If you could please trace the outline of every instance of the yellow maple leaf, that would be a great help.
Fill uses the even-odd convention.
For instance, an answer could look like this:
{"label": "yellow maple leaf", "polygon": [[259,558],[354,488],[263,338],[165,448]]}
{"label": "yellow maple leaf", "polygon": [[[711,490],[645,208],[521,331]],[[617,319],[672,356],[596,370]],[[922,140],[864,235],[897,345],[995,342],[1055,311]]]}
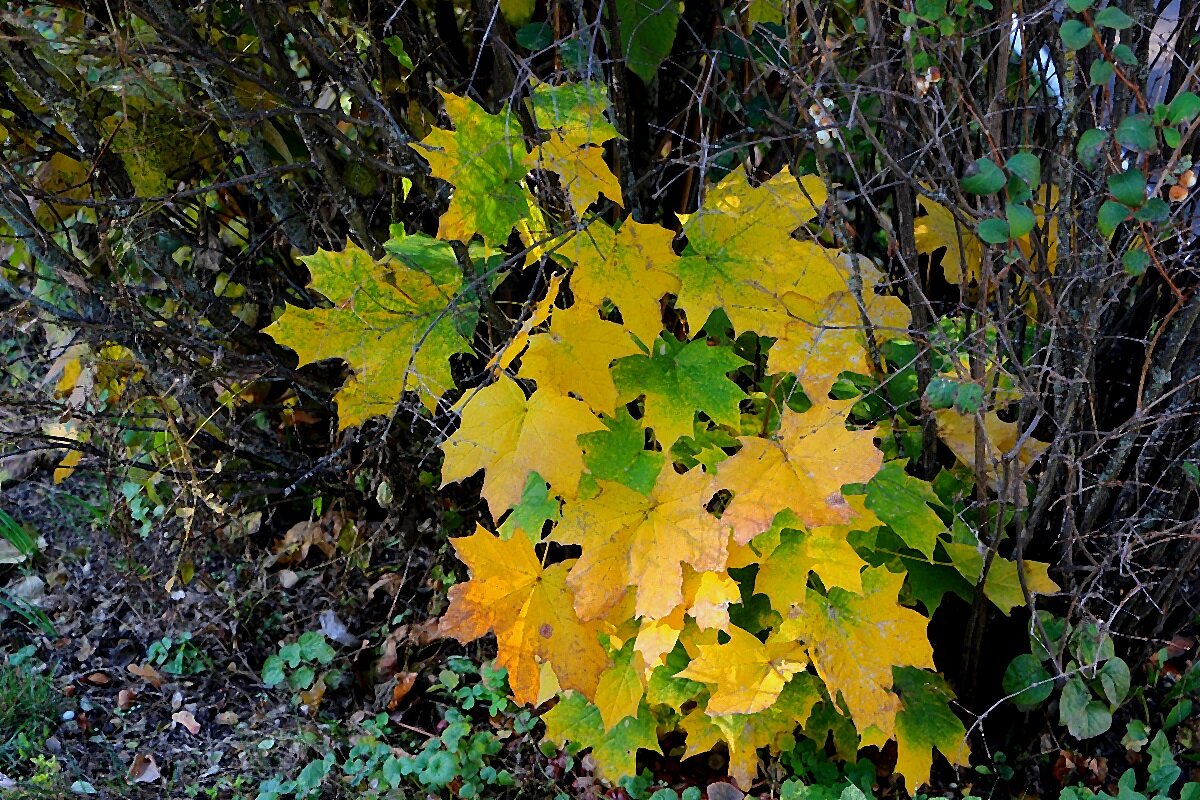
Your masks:
{"label": "yellow maple leaf", "polygon": [[690,326],[698,329],[715,309],[722,308],[738,330],[766,330],[769,319],[781,310],[779,295],[792,290],[816,300],[849,288],[842,255],[811,242],[801,242],[791,238],[791,231],[812,219],[827,197],[824,182],[814,175],[796,180],[788,170],[753,188],[740,168],[710,189],[697,213],[685,217],[684,234],[689,242],[682,257],[670,269],[681,281],[676,304],[686,312]]}
{"label": "yellow maple leaf", "polygon": [[809,588],[806,602],[795,606],[779,628],[780,636],[800,638],[806,643],[808,655],[831,695],[841,694],[859,732],[875,725],[886,737],[892,737],[899,700],[892,691],[894,665],[933,668],[932,653],[927,634],[928,618],[898,604],[898,595],[905,578],[904,573],[891,573],[885,567],[868,568],[862,575],[863,594],[858,594],[835,588],[823,595]]}
{"label": "yellow maple leaf", "polygon": [[523,142],[520,125],[515,116],[503,113],[491,115],[471,99],[441,92],[447,114],[454,126],[454,130],[434,129],[414,149],[429,162],[433,176],[451,183],[455,188],[449,207],[440,219],[438,235],[444,239],[457,239],[465,242],[478,232],[487,241],[498,245],[503,244],[518,221],[527,215],[534,202],[522,180],[532,165]]}
{"label": "yellow maple leaf", "polygon": [[[1005,422],[994,412],[984,412],[983,417],[985,448],[982,458],[986,479],[993,491],[1002,490],[1005,476],[1004,457],[1016,449],[1020,432],[1015,422]],[[976,466],[975,415],[961,415],[952,409],[942,409],[934,412],[939,437],[946,443],[962,463],[973,470]],[[1016,453],[1009,488],[1015,495],[1009,499],[1023,505],[1027,502],[1022,480],[1033,464],[1050,445],[1030,437],[1025,437]]]}
{"label": "yellow maple leaf", "polygon": [[[1015,606],[1026,605],[1018,563],[997,556],[992,559],[984,585],[984,594],[1007,616]],[[956,542],[943,542],[944,546],[956,570],[968,580],[977,584],[982,573],[984,564],[984,553],[975,545]],[[1032,594],[1051,594],[1059,591],[1060,587],[1048,576],[1049,563],[1024,560],[1024,583]]]}
{"label": "yellow maple leaf", "polygon": [[[353,377],[334,397],[338,407],[340,429],[359,424],[371,416],[390,414],[404,391],[417,389],[427,407],[434,407],[439,396],[454,386],[449,360],[452,354],[469,351],[469,343],[455,324],[455,314],[449,311],[458,284],[439,285],[425,273],[406,267],[389,256],[377,261],[361,248],[349,242],[342,252],[320,251],[302,259],[312,273],[312,287],[333,302],[336,307],[303,309],[290,306],[263,332],[296,351],[302,364],[333,358],[345,359],[353,370]],[[471,311],[461,315],[470,327],[475,323]]]}
{"label": "yellow maple leaf", "polygon": [[741,592],[738,583],[726,573],[711,572],[693,573],[685,576],[684,591],[688,612],[701,630],[713,628],[724,631],[729,627],[729,606],[741,602]]}
{"label": "yellow maple leaf", "polygon": [[547,140],[537,147],[534,154],[535,163],[538,167],[557,173],[577,215],[581,217],[586,209],[603,194],[621,206],[624,202],[619,182],[604,160],[604,151],[602,147],[588,144],[580,144],[557,132],[551,132]]}
{"label": "yellow maple leaf", "polygon": [[680,725],[687,737],[684,758],[708,752],[719,742],[725,742],[729,753],[729,772],[739,786],[748,790],[756,777],[758,770],[758,748],[766,747],[777,753],[792,742],[791,738],[796,728],[806,723],[814,707],[822,697],[814,676],[801,673],[792,678],[783,689],[775,703],[762,711],[749,715],[739,714],[712,716],[707,709],[696,708],[686,715]]}
{"label": "yellow maple leaf", "polygon": [[618,483],[601,482],[598,495],[567,505],[554,537],[560,542],[582,545],[582,554],[570,573],[569,582],[575,592],[577,609],[582,619],[594,619],[616,604],[630,586],[636,591],[635,615],[650,619],[667,618],[683,601],[683,564],[701,572],[724,570],[729,528],[705,509],[715,492],[710,477],[698,469],[679,475],[668,461],[649,496]]}
{"label": "yellow maple leaf", "polygon": [[648,677],[655,668],[662,666],[666,663],[666,656],[674,649],[685,626],[684,609],[682,605],[673,612],[660,620],[643,620],[636,636],[634,646],[644,665],[644,677]]}
{"label": "yellow maple leaf", "polygon": [[792,676],[803,670],[807,664],[804,645],[784,635],[774,634],[764,643],[752,634],[736,626],[728,628],[729,639],[723,643],[698,646],[699,654],[685,669],[675,676],[707,684],[711,692],[706,712],[713,716],[731,714],[752,714],[771,706]]}
{"label": "yellow maple leaf", "polygon": [[952,284],[968,283],[978,280],[983,251],[983,247],[972,226],[959,223],[948,208],[924,196],[918,196],[918,203],[927,213],[915,221],[915,239],[918,252],[931,255],[940,248],[946,249],[941,262],[945,279]]}
{"label": "yellow maple leaf", "polygon": [[618,307],[624,325],[646,345],[651,345],[662,329],[661,297],[679,290],[679,281],[671,272],[678,259],[671,247],[673,237],[670,231],[658,225],[642,224],[628,218],[617,231],[597,220],[580,231],[562,248],[574,264],[570,284],[577,303],[600,311],[606,298]]}
{"label": "yellow maple leaf", "polygon": [[[772,373],[793,372],[809,396],[825,396],[839,373],[846,371],[869,374],[870,368],[862,315],[855,297],[849,292],[835,292],[819,302],[790,291],[781,298],[787,314],[776,327],[765,329],[782,331],[768,353],[768,371]],[[866,288],[862,296],[877,342],[903,335],[911,324],[911,313],[899,298],[877,294]]]}
{"label": "yellow maple leaf", "polygon": [[440,624],[441,631],[467,643],[493,630],[497,636],[498,662],[507,669],[514,698],[519,704],[533,703],[538,699],[543,661],[551,664],[560,686],[593,696],[602,671],[608,661],[594,625],[581,622],[575,614],[570,589],[566,586],[567,563],[543,568],[529,540],[524,535],[502,540],[480,526],[473,535],[450,540],[459,558],[469,567],[471,579],[450,588],[450,606]]}
{"label": "yellow maple leaf", "polygon": [[546,294],[534,306],[528,317],[522,324],[509,343],[488,362],[488,370],[506,369],[527,346],[533,329],[545,323],[549,318],[559,294],[565,274],[551,275],[547,283]]}
{"label": "yellow maple leaf", "polygon": [[644,669],[639,657],[631,641],[614,657],[612,665],[601,674],[595,693],[594,704],[599,709],[605,731],[610,730],[627,717],[636,716],[644,693],[645,684]]}
{"label": "yellow maple leaf", "polygon": [[536,472],[551,486],[551,491],[564,498],[575,498],[583,464],[582,452],[575,439],[578,435],[604,428],[583,402],[548,391],[536,391],[528,398],[514,381],[503,375],[465,400],[460,427],[440,448],[446,453],[442,469],[443,485],[469,477],[481,470],[486,470],[482,492],[495,519],[518,503],[530,472]]}
{"label": "yellow maple leaf", "polygon": [[845,426],[846,416],[854,402],[826,400],[802,414],[785,411],[779,432],[772,438],[741,437],[742,450],[719,465],[716,478],[717,485],[733,492],[733,498],[721,518],[732,525],[737,543],[743,543],[769,528],[777,513],[789,507],[807,526],[847,523],[855,514],[840,491],[844,485],[868,481],[882,466],[882,453],[875,447],[871,431],[850,431]]}
{"label": "yellow maple leaf", "polygon": [[855,593],[862,591],[861,572],[867,565],[847,540],[848,526],[820,526],[808,532],[787,530],[781,534],[781,542],[762,562],[755,579],[755,592],[766,595],[776,611],[786,616],[793,605],[801,604],[805,601],[809,572],[815,572],[827,588],[839,587]]}
{"label": "yellow maple leaf", "polygon": [[640,352],[635,343],[620,325],[602,320],[592,307],[577,304],[568,309],[555,311],[548,332],[531,337],[528,349],[522,359],[520,375],[534,380],[540,389],[548,389],[559,394],[574,394],[589,404],[595,411],[613,415],[616,409],[617,393],[609,367],[613,360]]}

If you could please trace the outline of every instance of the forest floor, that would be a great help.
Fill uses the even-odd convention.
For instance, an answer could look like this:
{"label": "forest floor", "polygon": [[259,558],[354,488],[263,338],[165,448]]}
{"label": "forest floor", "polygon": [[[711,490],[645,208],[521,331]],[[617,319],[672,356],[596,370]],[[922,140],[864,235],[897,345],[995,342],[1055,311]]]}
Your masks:
{"label": "forest floor", "polygon": [[[506,701],[504,683],[486,665],[486,645],[466,647],[438,637],[435,625],[454,577],[447,547],[447,517],[433,509],[365,522],[327,510],[301,522],[252,515],[232,520],[217,530],[183,531],[170,539],[143,536],[116,521],[102,485],[79,474],[58,485],[46,469],[0,492],[0,508],[37,540],[39,552],[23,559],[9,548],[0,555],[0,745],[0,796],[18,798],[84,796],[285,800],[304,797],[382,796],[383,759],[426,754],[397,797],[556,797],[626,800],[679,796],[651,794],[655,787],[705,786],[707,798],[742,798],[733,786],[713,787],[725,768],[718,755],[654,762],[652,779],[609,788],[591,776],[587,762],[541,746],[536,718]],[[943,768],[934,775],[943,796],[1054,796],[1061,785],[1107,786],[1110,766],[1141,757],[1112,736],[1073,749],[1054,737],[1040,710],[1023,718],[1002,744],[1026,741],[1025,752],[1007,757],[991,750],[987,763],[963,777]],[[875,796],[896,794],[884,767],[879,766]],[[1176,657],[1186,659],[1195,642],[1184,639]],[[777,798],[778,782],[752,795]],[[1191,735],[1200,742],[1200,719],[1190,720]]]}

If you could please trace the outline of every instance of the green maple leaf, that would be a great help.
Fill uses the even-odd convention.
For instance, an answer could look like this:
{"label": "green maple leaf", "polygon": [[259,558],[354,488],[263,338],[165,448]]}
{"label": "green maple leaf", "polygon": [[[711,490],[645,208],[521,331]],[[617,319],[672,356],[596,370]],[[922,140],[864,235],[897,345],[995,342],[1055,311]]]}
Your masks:
{"label": "green maple leaf", "polygon": [[683,343],[666,334],[655,341],[651,355],[637,355],[617,360],[613,365],[612,372],[620,400],[627,403],[639,396],[645,396],[645,419],[665,451],[679,438],[693,433],[696,411],[702,411],[717,423],[738,427],[740,421],[739,404],[747,396],[726,374],[748,363],[734,353],[730,347],[710,346],[703,340]]}
{"label": "green maple leaf", "polygon": [[546,522],[556,522],[561,518],[559,500],[550,493],[548,484],[535,472],[530,472],[519,502],[512,510],[498,530],[501,539],[507,539],[520,529],[535,544],[541,540],[541,535]]}
{"label": "green maple leaf", "polygon": [[[354,375],[334,397],[338,407],[340,429],[356,425],[375,415],[389,415],[405,390],[418,390],[426,406],[434,407],[439,396],[454,386],[449,360],[452,355],[469,351],[469,337],[476,321],[475,309],[467,303],[456,303],[457,279],[440,286],[426,274],[398,263],[390,257],[377,261],[359,247],[349,243],[342,252],[320,251],[302,259],[312,274],[312,287],[333,302],[333,308],[302,309],[288,306],[281,317],[264,331],[278,342],[298,352],[301,365],[335,357],[347,361]],[[434,248],[443,244],[426,238],[414,243]]]}
{"label": "green maple leaf", "polygon": [[584,452],[584,462],[594,479],[617,482],[644,494],[649,494],[656,482],[664,461],[664,454],[645,450],[645,431],[637,420],[632,418],[627,410],[621,408],[615,418],[606,418],[602,420],[608,430],[580,435],[578,440]]}
{"label": "green maple leaf", "polygon": [[606,732],[600,710],[578,692],[570,692],[561,696],[555,707],[543,715],[548,740],[560,746],[574,745],[580,748],[591,748],[597,772],[601,777],[614,782],[621,777],[636,775],[636,755],[639,748],[660,752],[654,717],[643,704],[636,716],[627,716]]}
{"label": "green maple leaf", "polygon": [[895,735],[898,749],[896,771],[904,776],[907,788],[911,794],[928,781],[932,760],[932,751],[935,747],[954,764],[966,764],[969,754],[964,725],[947,704],[955,697],[942,678],[931,672],[911,667],[896,667],[894,671],[894,686],[900,696],[901,707],[896,716]]}
{"label": "green maple leaf", "polygon": [[521,127],[515,116],[506,113],[490,114],[472,100],[442,92],[447,114],[456,128],[452,131],[435,128],[416,149],[429,162],[433,176],[453,184],[455,189],[450,206],[440,220],[439,237],[467,241],[477,232],[489,242],[501,245],[507,240],[514,226],[530,213],[532,199],[522,181],[532,165],[523,141]]}
{"label": "green maple leaf", "polygon": [[932,558],[938,537],[947,527],[930,506],[941,502],[929,484],[906,473],[903,462],[895,461],[887,464],[867,483],[866,506],[895,531],[907,545],[921,552],[928,558]]}

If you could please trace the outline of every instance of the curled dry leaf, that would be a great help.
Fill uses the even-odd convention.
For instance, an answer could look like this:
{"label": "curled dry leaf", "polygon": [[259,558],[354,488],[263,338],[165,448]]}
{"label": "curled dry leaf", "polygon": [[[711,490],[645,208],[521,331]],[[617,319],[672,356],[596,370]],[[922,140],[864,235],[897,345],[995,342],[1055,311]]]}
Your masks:
{"label": "curled dry leaf", "polygon": [[148,665],[129,664],[127,669],[130,673],[144,680],[156,689],[161,688],[164,682],[163,676],[155,669]]}
{"label": "curled dry leaf", "polygon": [[412,689],[415,683],[418,674],[414,672],[403,672],[396,675],[395,682],[393,686],[390,699],[388,705],[388,710],[395,710]]}
{"label": "curled dry leaf", "polygon": [[111,678],[103,672],[97,671],[86,675],[81,679],[83,682],[93,686],[104,686],[111,683]]}
{"label": "curled dry leaf", "polygon": [[127,710],[131,708],[137,696],[137,691],[130,689],[121,689],[118,694],[117,706],[121,710]]}
{"label": "curled dry leaf", "polygon": [[128,773],[129,781],[135,783],[151,783],[157,781],[162,775],[153,756],[139,753],[134,758]]}
{"label": "curled dry leaf", "polygon": [[172,714],[171,718],[174,724],[184,727],[190,734],[195,735],[200,734],[201,726],[190,711],[181,710]]}

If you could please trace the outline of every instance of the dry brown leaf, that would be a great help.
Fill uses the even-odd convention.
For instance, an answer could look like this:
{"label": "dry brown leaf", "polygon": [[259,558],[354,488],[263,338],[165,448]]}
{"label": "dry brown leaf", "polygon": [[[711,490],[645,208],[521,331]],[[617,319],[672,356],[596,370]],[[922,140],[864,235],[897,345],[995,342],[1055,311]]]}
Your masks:
{"label": "dry brown leaf", "polygon": [[134,783],[151,783],[157,781],[162,775],[153,756],[139,753],[134,758],[128,773],[128,779]]}
{"label": "dry brown leaf", "polygon": [[141,678],[155,688],[161,688],[164,682],[163,676],[155,669],[148,665],[129,664],[127,670],[132,674]]}
{"label": "dry brown leaf", "polygon": [[395,683],[392,689],[391,697],[388,703],[388,710],[395,710],[400,703],[409,693],[415,684],[417,673],[411,672],[404,672],[398,674],[395,679]]}
{"label": "dry brown leaf", "polygon": [[118,694],[118,699],[117,704],[119,709],[124,710],[131,708],[137,696],[137,692],[131,689],[121,689]]}
{"label": "dry brown leaf", "polygon": [[107,674],[97,671],[86,675],[82,679],[82,681],[93,686],[104,686],[111,683],[111,679]]}
{"label": "dry brown leaf", "polygon": [[174,724],[184,727],[190,734],[195,735],[200,734],[201,726],[190,711],[182,710],[174,713],[171,718]]}
{"label": "dry brown leaf", "polygon": [[323,678],[318,678],[309,690],[298,692],[303,705],[307,706],[309,713],[315,712],[321,704],[327,688]]}

